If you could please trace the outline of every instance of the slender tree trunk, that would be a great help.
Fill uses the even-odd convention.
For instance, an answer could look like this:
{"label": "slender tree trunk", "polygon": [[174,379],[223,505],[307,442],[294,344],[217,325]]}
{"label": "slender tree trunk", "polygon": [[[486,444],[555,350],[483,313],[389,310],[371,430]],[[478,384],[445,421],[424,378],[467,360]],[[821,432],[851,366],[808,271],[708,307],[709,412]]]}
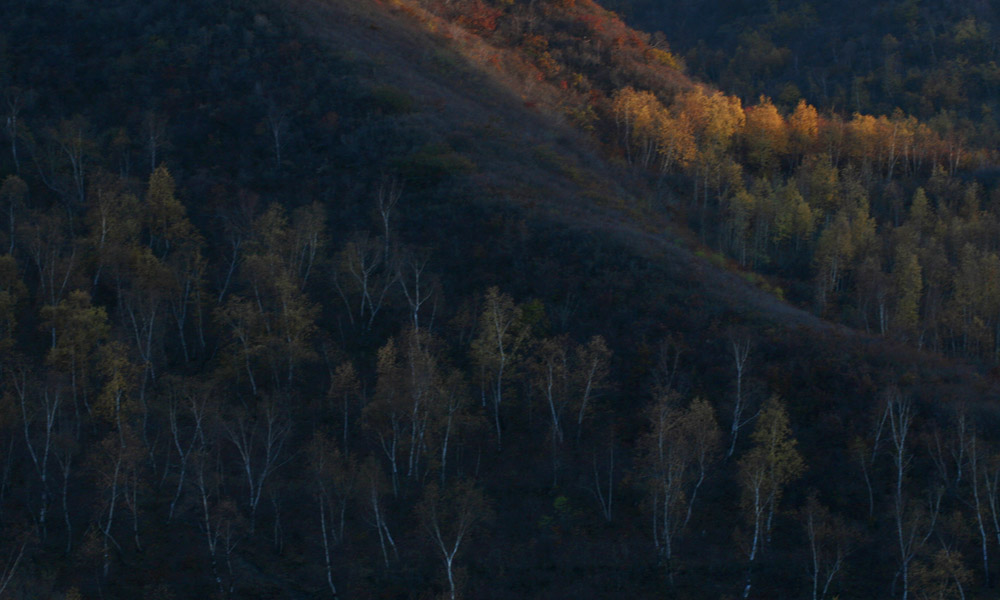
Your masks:
{"label": "slender tree trunk", "polygon": [[114,541],[111,535],[111,530],[114,520],[114,516],[118,491],[118,478],[122,460],[121,449],[116,462],[112,480],[110,504],[106,523],[103,529],[103,544],[102,548],[103,558],[103,573],[104,577],[108,576],[110,565],[110,547],[109,543]]}
{"label": "slender tree trunk", "polygon": [[979,488],[979,474],[978,459],[977,438],[974,432],[969,442],[971,446],[969,454],[970,465],[973,496],[978,531],[980,536],[985,585],[988,589],[989,585],[988,537],[983,518],[983,510]]}
{"label": "slender tree trunk", "polygon": [[62,494],[62,506],[67,539],[65,552],[67,556],[70,554],[72,547],[73,534],[72,525],[68,508],[68,484],[70,475],[72,456],[68,451],[62,466],[63,477]]}
{"label": "slender tree trunk", "polygon": [[337,590],[333,581],[331,559],[329,537],[326,520],[324,501],[320,497],[319,504],[319,509],[321,521],[321,525],[322,537],[324,548],[325,565],[327,582],[333,598],[335,599],[339,598]]}
{"label": "slender tree trunk", "polygon": [[450,600],[456,600],[456,587],[453,574],[453,555],[446,557],[446,563],[447,575],[449,583],[450,591]]}

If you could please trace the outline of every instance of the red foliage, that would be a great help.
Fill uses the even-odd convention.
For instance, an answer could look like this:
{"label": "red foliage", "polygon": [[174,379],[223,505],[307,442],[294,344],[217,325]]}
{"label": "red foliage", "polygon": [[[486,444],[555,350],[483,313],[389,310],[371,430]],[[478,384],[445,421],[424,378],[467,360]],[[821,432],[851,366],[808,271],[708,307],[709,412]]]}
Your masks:
{"label": "red foliage", "polygon": [[483,4],[480,0],[476,0],[475,2],[471,3],[466,12],[457,18],[457,22],[462,26],[478,34],[491,33],[497,29],[498,20],[503,14],[502,10],[490,7]]}

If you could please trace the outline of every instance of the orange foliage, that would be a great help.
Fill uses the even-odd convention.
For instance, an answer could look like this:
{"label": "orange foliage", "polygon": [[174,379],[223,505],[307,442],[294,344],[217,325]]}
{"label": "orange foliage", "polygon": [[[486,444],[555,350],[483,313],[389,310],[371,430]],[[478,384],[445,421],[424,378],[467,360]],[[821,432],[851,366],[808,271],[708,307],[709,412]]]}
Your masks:
{"label": "orange foliage", "polygon": [[551,55],[548,51],[548,40],[542,36],[538,35],[529,34],[524,37],[522,45],[525,54],[533,58],[538,68],[548,77],[553,77],[560,71],[560,65]]}
{"label": "orange foliage", "polygon": [[718,91],[707,92],[703,86],[697,86],[691,91],[681,94],[677,101],[678,108],[691,122],[700,147],[704,150],[711,148],[721,150],[728,148],[734,136],[744,125],[745,115],[739,98],[725,95]]}
{"label": "orange foliage", "polygon": [[763,170],[773,169],[787,150],[788,142],[788,136],[787,127],[784,119],[770,100],[762,95],[757,106],[747,107],[744,131],[744,140],[748,161],[754,166]]}
{"label": "orange foliage", "polygon": [[796,108],[788,120],[789,130],[789,150],[798,157],[813,150],[817,142],[819,131],[819,118],[816,109],[801,99]]}
{"label": "orange foliage", "polygon": [[628,162],[648,168],[657,164],[662,172],[667,172],[675,166],[685,167],[694,158],[696,151],[693,129],[687,115],[675,115],[661,104],[653,93],[626,88],[616,92],[613,102],[615,117]]}

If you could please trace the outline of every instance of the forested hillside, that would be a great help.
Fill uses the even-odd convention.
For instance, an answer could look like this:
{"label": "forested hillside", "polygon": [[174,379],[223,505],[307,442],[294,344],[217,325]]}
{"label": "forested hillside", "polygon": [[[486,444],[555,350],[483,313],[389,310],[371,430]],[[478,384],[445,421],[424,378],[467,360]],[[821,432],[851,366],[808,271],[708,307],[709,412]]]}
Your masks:
{"label": "forested hillside", "polygon": [[913,110],[913,115],[761,98],[750,106],[686,75],[680,55],[589,0],[235,0],[227,3],[39,0],[0,4],[0,113],[3,117],[0,183],[0,595],[15,598],[753,598],[992,597],[1000,576],[1000,438],[995,434],[1000,323],[996,152],[982,137]]}
{"label": "forested hillside", "polygon": [[801,97],[816,105],[844,112],[891,114],[896,110],[958,128],[985,143],[995,144],[998,133],[996,120],[998,80],[996,31],[1000,17],[992,3],[901,0],[880,0],[873,2],[808,3],[783,1],[699,3],[651,0],[608,0],[605,6],[621,12],[635,26],[651,31],[662,31],[683,57],[692,73],[718,83],[721,87],[748,100],[765,93],[790,110]]}

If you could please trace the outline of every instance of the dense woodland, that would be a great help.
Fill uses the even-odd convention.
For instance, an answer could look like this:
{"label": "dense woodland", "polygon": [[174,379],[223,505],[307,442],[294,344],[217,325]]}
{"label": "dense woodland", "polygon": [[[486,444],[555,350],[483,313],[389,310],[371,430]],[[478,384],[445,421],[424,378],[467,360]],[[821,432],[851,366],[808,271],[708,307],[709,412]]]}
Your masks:
{"label": "dense woodland", "polygon": [[680,50],[692,72],[718,83],[723,88],[748,100],[765,93],[791,109],[800,97],[823,107],[848,112],[890,114],[897,108],[924,119],[954,120],[970,134],[985,140],[996,136],[996,86],[998,82],[996,29],[1000,15],[989,1],[956,2],[945,0],[877,0],[872,2],[812,3],[777,0],[753,3],[735,0],[713,3],[689,3],[670,0],[608,0],[606,7],[621,11],[634,25],[649,31],[662,31],[671,44]]}
{"label": "dense woodland", "polygon": [[[0,140],[0,596],[16,598],[656,598],[988,598],[1000,587],[1000,438],[996,433],[1000,344],[1000,207],[992,127],[972,87],[953,99],[928,95],[929,108],[868,92],[866,102],[778,94],[756,64],[701,70],[702,83],[683,72],[704,49],[682,59],[661,36],[639,32],[590,0],[433,0],[164,2],[39,0],[0,3]],[[969,18],[957,9],[932,12],[939,33]]]}

